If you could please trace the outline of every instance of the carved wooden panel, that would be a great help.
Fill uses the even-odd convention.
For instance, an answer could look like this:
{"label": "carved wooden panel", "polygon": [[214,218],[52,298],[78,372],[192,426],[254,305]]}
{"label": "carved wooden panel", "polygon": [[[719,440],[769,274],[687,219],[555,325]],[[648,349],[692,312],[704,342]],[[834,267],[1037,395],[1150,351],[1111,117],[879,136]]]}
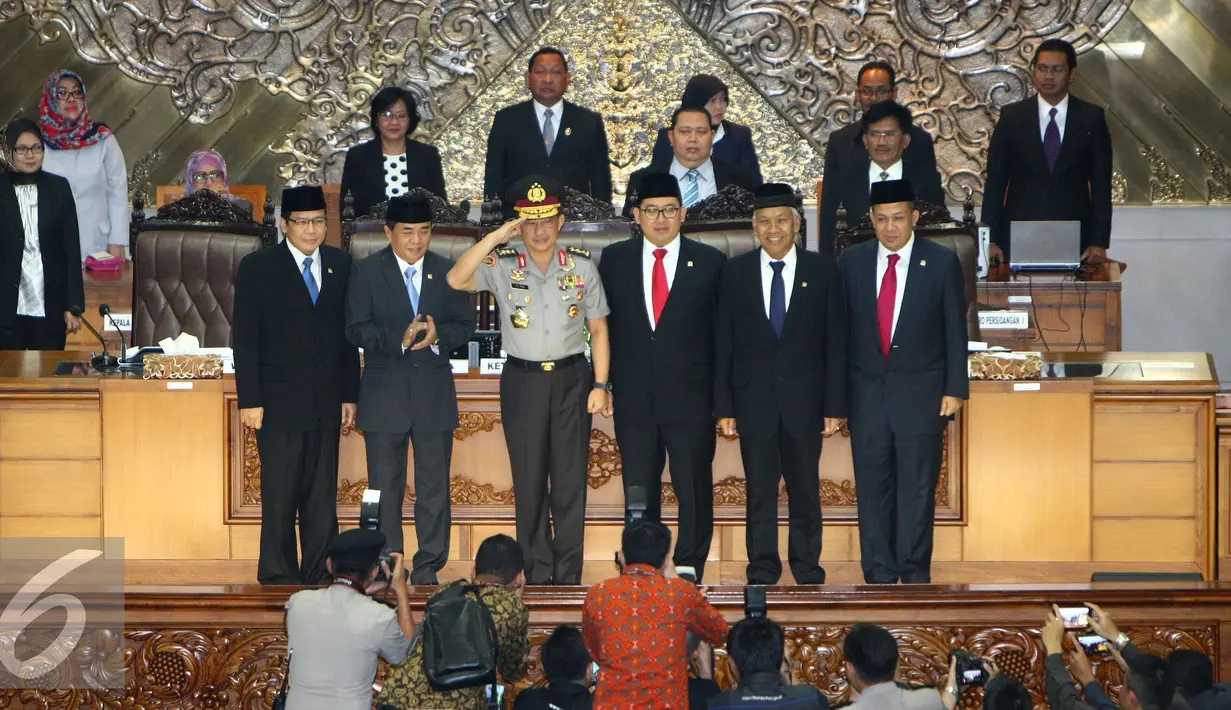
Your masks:
{"label": "carved wooden panel", "polygon": [[[87,637],[77,656],[83,666],[99,668],[111,658],[113,673],[121,668],[126,676],[124,691],[0,690],[0,708],[43,708],[50,710],[96,708],[143,708],[147,710],[216,710],[224,708],[268,709],[286,668],[286,637],[282,628],[189,628],[142,628],[126,631],[122,647],[116,638]],[[945,679],[949,651],[958,647],[984,657],[1015,656],[1015,664],[1028,669],[1019,676],[1040,709],[1047,707],[1043,678],[1045,658],[1037,628],[1021,626],[918,626],[889,626],[900,646],[899,680],[915,686],[941,686]],[[849,699],[850,689],[845,677],[842,644],[850,625],[788,625],[785,636],[794,682],[813,684],[828,696],[831,706]],[[1143,650],[1165,656],[1177,648],[1193,649],[1217,658],[1217,626],[1207,624],[1127,628],[1127,633]],[[535,623],[532,616],[530,673],[507,693],[511,701],[519,690],[546,684],[539,659],[541,649],[553,627]],[[1123,676],[1113,661],[1093,657],[1095,673],[1114,700],[1123,686]],[[716,680],[725,690],[733,681],[724,648],[717,649]],[[982,706],[980,689],[965,691],[962,706],[973,709]],[[389,674],[383,662],[378,673],[378,682]]]}
{"label": "carved wooden panel", "polygon": [[[450,482],[453,520],[460,522],[508,522],[514,520],[514,492],[499,412],[474,410],[482,405],[464,396],[458,401],[462,409],[459,426],[454,432],[454,454]],[[228,394],[230,418],[227,447],[227,522],[260,522],[260,463],[255,432],[240,425],[236,399]],[[587,518],[593,520],[621,520],[624,508],[621,459],[612,420],[595,416],[591,433],[587,481],[588,485]],[[822,502],[828,522],[857,520],[855,487],[848,430],[824,442],[819,472]],[[719,437],[714,463],[714,491],[715,519],[742,523],[745,517],[746,493],[738,437]],[[946,430],[941,472],[936,491],[936,520],[945,521],[962,519],[961,428],[960,418]],[[360,498],[368,483],[362,430],[341,437],[338,482],[339,516],[356,517]],[[678,500],[670,484],[669,462],[661,483],[665,519],[674,519]],[[408,461],[408,482],[404,512],[409,523],[414,499],[412,454]],[[786,488],[780,484],[780,518],[787,518]]]}

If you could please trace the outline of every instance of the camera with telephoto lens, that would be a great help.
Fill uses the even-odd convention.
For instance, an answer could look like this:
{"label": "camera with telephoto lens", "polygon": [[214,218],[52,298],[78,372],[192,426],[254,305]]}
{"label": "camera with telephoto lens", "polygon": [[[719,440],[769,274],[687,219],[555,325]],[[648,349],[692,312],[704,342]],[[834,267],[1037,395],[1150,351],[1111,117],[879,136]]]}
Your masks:
{"label": "camera with telephoto lens", "polygon": [[985,685],[989,678],[987,668],[982,659],[964,650],[959,649],[951,652],[950,659],[956,659],[956,681],[959,687]]}
{"label": "camera with telephoto lens", "polygon": [[625,525],[644,518],[648,508],[648,496],[647,489],[642,486],[634,485],[628,487],[625,503]]}
{"label": "camera with telephoto lens", "polygon": [[[381,491],[374,489],[365,489],[361,501],[359,517],[359,528],[378,531],[380,526],[380,511],[379,506]],[[388,581],[388,577],[385,575],[383,567],[387,565],[391,572],[394,566],[394,561],[391,555],[391,550],[387,547],[383,547],[380,553],[377,581]]]}

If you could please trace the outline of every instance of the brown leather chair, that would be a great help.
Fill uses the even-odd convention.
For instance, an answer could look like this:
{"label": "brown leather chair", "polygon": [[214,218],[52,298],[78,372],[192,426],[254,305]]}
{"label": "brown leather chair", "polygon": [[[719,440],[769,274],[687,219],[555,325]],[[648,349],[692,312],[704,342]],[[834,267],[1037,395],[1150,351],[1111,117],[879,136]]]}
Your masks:
{"label": "brown leather chair", "polygon": [[[915,235],[945,246],[956,252],[963,271],[967,310],[968,340],[982,341],[978,317],[978,224],[974,221],[972,202],[965,208],[962,222],[954,222],[944,206],[922,205],[920,220],[915,229]],[[876,237],[867,216],[856,229],[848,229],[845,223],[845,210],[840,207],[835,242],[835,256],[839,256],[844,248]]]}
{"label": "brown leather chair", "polygon": [[241,258],[265,246],[272,246],[276,238],[270,214],[265,224],[209,221],[218,215],[210,213],[208,201],[223,199],[205,191],[206,197],[189,196],[178,202],[175,218],[145,219],[143,199],[139,194],[134,201],[130,241],[133,258],[133,319],[132,346],[156,345],[161,339],[187,333],[197,337],[203,347],[230,347],[235,280]]}

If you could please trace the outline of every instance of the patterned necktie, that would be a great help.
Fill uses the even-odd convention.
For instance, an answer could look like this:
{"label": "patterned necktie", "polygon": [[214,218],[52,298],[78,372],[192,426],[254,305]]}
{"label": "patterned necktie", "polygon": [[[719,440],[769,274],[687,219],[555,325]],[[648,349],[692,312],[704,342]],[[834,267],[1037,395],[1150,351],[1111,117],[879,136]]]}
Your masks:
{"label": "patterned necktie", "polygon": [[887,181],[889,177],[889,173],[886,171],[881,171],[880,176],[880,180],[883,181]]}
{"label": "patterned necktie", "polygon": [[414,284],[413,278],[416,273],[416,269],[412,266],[408,266],[405,272],[405,280],[408,294],[412,308],[413,313],[417,314],[419,309],[419,293]]}
{"label": "patterned necktie", "polygon": [[553,119],[553,110],[549,108],[545,112],[545,117],[542,128],[543,139],[547,154],[550,156],[554,147],[555,135]]}
{"label": "patterned necktie", "polygon": [[882,352],[887,359],[892,345],[894,309],[895,311],[897,285],[896,266],[900,259],[900,255],[891,253],[888,257],[888,267],[882,280],[877,303],[877,315]]}
{"label": "patterned necktie", "polygon": [[664,258],[668,251],[662,247],[653,251],[655,260],[652,271],[652,300],[654,316],[654,325],[657,325],[668,298],[669,290],[664,263]]}
{"label": "patterned necktie", "polygon": [[302,272],[303,278],[308,290],[310,296],[314,305],[316,304],[319,296],[319,290],[315,279],[311,271],[311,266],[313,262],[312,256],[305,258]]}
{"label": "patterned necktie", "polygon": [[695,203],[699,201],[699,187],[698,183],[699,175],[698,171],[694,169],[690,169],[685,175],[684,204],[685,207],[692,207]]}
{"label": "patterned necktie", "polygon": [[770,324],[777,338],[781,339],[786,317],[785,286],[782,272],[785,265],[784,261],[771,261],[770,265],[774,272],[771,283],[770,292],[769,318]]}
{"label": "patterned necktie", "polygon": [[1045,132],[1043,146],[1045,157],[1049,171],[1050,172],[1054,171],[1060,155],[1062,142],[1056,118],[1058,112],[1057,108],[1054,107],[1049,110],[1050,120]]}

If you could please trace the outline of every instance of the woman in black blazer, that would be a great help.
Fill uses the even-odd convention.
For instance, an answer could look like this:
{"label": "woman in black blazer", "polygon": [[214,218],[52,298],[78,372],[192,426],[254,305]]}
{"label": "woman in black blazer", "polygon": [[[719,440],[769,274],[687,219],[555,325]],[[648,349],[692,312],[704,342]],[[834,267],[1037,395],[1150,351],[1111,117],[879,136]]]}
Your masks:
{"label": "woman in black blazer", "polygon": [[[725,120],[725,115],[728,105],[728,88],[724,82],[712,75],[700,74],[692,77],[686,85],[681,102],[682,108],[704,108],[709,111],[716,134],[712,148],[711,155],[727,162],[739,165],[755,176],[757,185],[762,184],[763,178],[753,142],[750,128]],[[652,165],[670,164],[674,154],[668,138],[669,129],[665,127],[659,130],[652,157]]]}
{"label": "woman in black blazer", "polygon": [[370,110],[371,126],[377,137],[348,150],[344,164],[341,188],[343,199],[348,192],[352,195],[355,217],[363,217],[377,204],[405,194],[412,188],[421,187],[447,200],[447,196],[440,153],[436,148],[410,138],[420,123],[416,100],[409,90],[394,86],[382,89],[372,99]]}
{"label": "woman in black blazer", "polygon": [[12,170],[0,173],[0,350],[64,350],[68,333],[75,333],[81,326],[80,319],[71,312],[75,309],[84,309],[84,296],[76,206],[67,179],[42,171],[44,152],[42,132],[36,123],[27,119],[17,119],[6,126],[4,145]]}

